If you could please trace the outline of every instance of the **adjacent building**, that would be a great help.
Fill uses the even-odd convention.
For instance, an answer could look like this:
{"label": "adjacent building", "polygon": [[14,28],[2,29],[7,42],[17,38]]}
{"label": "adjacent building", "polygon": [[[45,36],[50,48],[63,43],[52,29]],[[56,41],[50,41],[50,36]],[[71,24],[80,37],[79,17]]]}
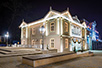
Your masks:
{"label": "adjacent building", "polygon": [[102,41],[99,36],[99,33],[96,29],[96,24],[97,26],[96,21],[90,23],[87,21],[83,21],[86,23],[87,27],[87,43],[89,48],[87,48],[91,50],[94,49],[102,49]]}
{"label": "adjacent building", "polygon": [[[49,49],[56,49],[59,51],[57,52],[69,51],[85,49],[89,48],[87,46],[87,27],[85,22],[83,22],[81,23],[77,16],[71,16],[70,12],[68,11],[70,10],[63,11],[65,12],[60,12],[53,10],[50,8],[50,10],[45,17],[39,20],[29,23],[27,23],[23,20],[20,26],[21,30],[21,43],[22,47],[24,45],[28,47],[41,48],[42,50],[42,41],[44,41],[44,49],[48,48]],[[44,36],[42,39],[42,32],[39,30],[43,25],[45,29]]]}

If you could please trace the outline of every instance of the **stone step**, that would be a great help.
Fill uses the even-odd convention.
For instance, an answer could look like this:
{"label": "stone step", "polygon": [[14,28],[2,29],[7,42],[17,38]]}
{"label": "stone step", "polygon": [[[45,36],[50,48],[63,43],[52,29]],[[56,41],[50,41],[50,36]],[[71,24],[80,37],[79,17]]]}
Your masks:
{"label": "stone step", "polygon": [[4,49],[2,49],[0,48],[1,51],[12,52],[12,51]]}
{"label": "stone step", "polygon": [[8,52],[0,50],[1,55],[2,54],[7,54],[11,52]]}

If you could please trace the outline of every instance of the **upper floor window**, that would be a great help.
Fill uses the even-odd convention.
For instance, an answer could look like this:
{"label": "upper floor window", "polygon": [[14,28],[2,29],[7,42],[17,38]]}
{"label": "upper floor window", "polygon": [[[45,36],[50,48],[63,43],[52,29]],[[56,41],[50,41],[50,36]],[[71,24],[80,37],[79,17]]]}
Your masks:
{"label": "upper floor window", "polygon": [[68,32],[68,24],[69,23],[65,22],[65,32]]}
{"label": "upper floor window", "polygon": [[36,31],[36,29],[34,28],[32,28],[32,35],[35,35]]}
{"label": "upper floor window", "polygon": [[53,42],[55,42],[54,38],[51,38],[50,41],[50,47],[53,48],[54,48],[55,43]]}
{"label": "upper floor window", "polygon": [[68,48],[68,39],[65,39],[65,48]]}
{"label": "upper floor window", "polygon": [[53,22],[51,23],[50,24],[50,31],[54,31],[54,22]]}
{"label": "upper floor window", "polygon": [[86,30],[82,29],[82,37],[86,36],[85,35],[85,31]]}
{"label": "upper floor window", "polygon": [[23,28],[23,35],[25,38],[26,34],[26,28]]}

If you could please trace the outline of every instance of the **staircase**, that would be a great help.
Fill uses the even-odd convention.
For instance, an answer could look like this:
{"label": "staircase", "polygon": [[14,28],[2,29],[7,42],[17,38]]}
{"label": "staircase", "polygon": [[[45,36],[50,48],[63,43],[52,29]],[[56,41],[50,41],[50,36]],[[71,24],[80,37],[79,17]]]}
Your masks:
{"label": "staircase", "polygon": [[12,53],[12,51],[4,49],[1,49],[0,47],[0,53],[3,54],[8,54]]}

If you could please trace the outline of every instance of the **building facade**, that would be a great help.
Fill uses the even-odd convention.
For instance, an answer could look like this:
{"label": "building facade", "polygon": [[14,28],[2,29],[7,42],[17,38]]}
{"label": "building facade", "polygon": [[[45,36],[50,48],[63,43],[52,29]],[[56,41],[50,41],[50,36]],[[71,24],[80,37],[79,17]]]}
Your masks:
{"label": "building facade", "polygon": [[[67,10],[61,13],[57,11],[50,9],[50,10],[45,17],[37,21],[32,22],[27,24],[28,23],[24,22],[24,19],[22,22],[20,26],[21,30],[21,45],[25,45],[29,47],[29,46],[37,48],[42,48],[42,41],[44,40],[44,49],[48,48],[51,49],[56,49],[59,51],[57,52],[69,51],[73,51],[75,48],[76,52],[77,50],[81,50],[83,47],[83,49],[87,49],[87,38],[86,34],[87,32],[86,27],[87,29],[85,22],[81,23],[80,22],[80,21],[77,16],[72,17],[69,11],[70,10]],[[39,30],[43,25],[45,29],[44,35],[44,39],[43,40],[42,37],[42,32],[39,31]]]}
{"label": "building facade", "polygon": [[102,50],[102,41],[99,36],[99,33],[96,29],[96,25],[97,25],[95,21],[90,23],[89,22],[85,22],[87,23],[87,40],[88,48],[89,50],[96,49],[100,49],[101,48]]}

